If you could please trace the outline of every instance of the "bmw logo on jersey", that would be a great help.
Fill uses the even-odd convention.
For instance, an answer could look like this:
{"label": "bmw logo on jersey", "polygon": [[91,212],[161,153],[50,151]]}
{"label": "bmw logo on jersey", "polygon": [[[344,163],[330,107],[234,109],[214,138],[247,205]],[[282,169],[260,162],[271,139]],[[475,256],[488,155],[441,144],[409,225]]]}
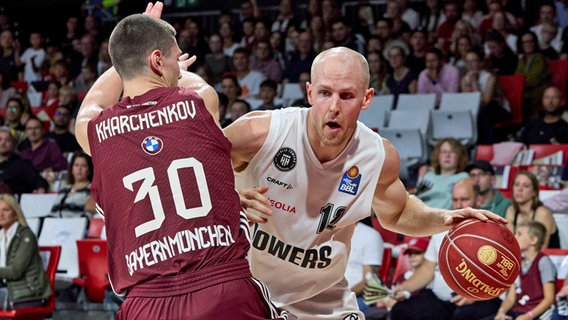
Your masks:
{"label": "bmw logo on jersey", "polygon": [[148,136],[143,140],[141,144],[142,150],[146,153],[150,155],[155,155],[159,153],[163,148],[163,141],[159,138],[155,136]]}

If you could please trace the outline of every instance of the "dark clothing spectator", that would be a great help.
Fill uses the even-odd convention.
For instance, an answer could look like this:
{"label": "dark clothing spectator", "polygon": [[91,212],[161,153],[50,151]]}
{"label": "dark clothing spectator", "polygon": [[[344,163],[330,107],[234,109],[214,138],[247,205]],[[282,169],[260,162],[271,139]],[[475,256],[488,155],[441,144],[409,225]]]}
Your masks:
{"label": "dark clothing spectator", "polygon": [[30,160],[36,168],[40,171],[51,168],[55,171],[61,171],[67,169],[67,162],[61,150],[55,141],[45,138],[44,141],[40,146],[33,150],[30,143],[27,139],[22,142],[19,147],[19,153],[22,158]]}
{"label": "dark clothing spectator", "polygon": [[553,123],[546,123],[542,118],[528,123],[521,129],[520,137],[520,141],[527,145],[532,144],[540,144],[563,143],[568,143],[568,123],[562,119]]}
{"label": "dark clothing spectator", "polygon": [[11,190],[13,194],[31,193],[35,190],[42,188],[48,190],[49,186],[46,180],[41,177],[37,170],[31,162],[22,158],[19,155],[13,154],[5,161],[0,163],[0,178]]}
{"label": "dark clothing spectator", "polygon": [[63,133],[59,134],[52,132],[47,133],[47,138],[54,140],[57,144],[63,153],[72,153],[81,149],[75,137],[71,132],[68,131]]}
{"label": "dark clothing spectator", "polygon": [[426,66],[425,61],[425,56],[419,57],[414,56],[412,53],[407,57],[406,63],[407,67],[411,69],[416,75],[423,71],[424,70]]}
{"label": "dark clothing spectator", "polygon": [[499,76],[502,75],[511,75],[515,74],[518,62],[518,57],[511,52],[507,52],[502,58],[498,58],[491,55],[487,60],[489,68],[495,74]]}
{"label": "dark clothing spectator", "polygon": [[312,63],[316,56],[314,50],[303,59],[302,60],[298,51],[292,57],[285,70],[284,77],[286,79],[290,82],[295,83],[299,82],[299,77],[301,73],[306,72],[310,73]]}

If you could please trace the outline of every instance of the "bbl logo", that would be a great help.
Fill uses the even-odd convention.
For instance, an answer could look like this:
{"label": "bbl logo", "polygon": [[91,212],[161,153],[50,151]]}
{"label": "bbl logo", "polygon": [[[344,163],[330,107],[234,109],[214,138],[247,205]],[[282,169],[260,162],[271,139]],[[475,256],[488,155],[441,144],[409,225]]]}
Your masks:
{"label": "bbl logo", "polygon": [[358,189],[361,179],[361,175],[359,170],[357,166],[352,166],[349,170],[345,172],[339,184],[338,191],[353,195],[357,194]]}
{"label": "bbl logo", "polygon": [[142,150],[146,153],[150,155],[155,155],[159,153],[163,148],[163,143],[161,139],[157,137],[153,136],[149,136],[145,138],[141,144]]}
{"label": "bbl logo", "polygon": [[281,171],[290,171],[295,167],[297,160],[296,154],[294,150],[288,147],[284,147],[279,150],[276,154],[273,161],[276,168]]}

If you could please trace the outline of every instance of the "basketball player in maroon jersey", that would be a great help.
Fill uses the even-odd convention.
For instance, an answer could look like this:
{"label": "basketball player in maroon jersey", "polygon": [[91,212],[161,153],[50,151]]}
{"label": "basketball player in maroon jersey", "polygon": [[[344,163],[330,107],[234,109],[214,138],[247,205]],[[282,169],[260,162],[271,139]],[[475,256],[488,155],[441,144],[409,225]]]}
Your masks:
{"label": "basketball player in maroon jersey", "polygon": [[[146,13],[129,16],[120,21],[110,36],[109,51],[114,66],[100,77],[86,95],[77,118],[76,130],[78,141],[86,152],[91,154],[95,168],[92,190],[98,211],[105,217],[109,259],[109,276],[115,293],[127,296],[117,315],[118,319],[284,319],[288,316],[273,306],[262,283],[252,277],[246,257],[249,247],[248,225],[235,189],[230,154],[231,145],[222,133],[218,121],[218,102],[216,92],[200,78],[185,71],[194,60],[181,53],[175,38],[175,30],[171,25],[159,19],[163,4],[148,5]],[[123,89],[123,99],[116,103]]]}

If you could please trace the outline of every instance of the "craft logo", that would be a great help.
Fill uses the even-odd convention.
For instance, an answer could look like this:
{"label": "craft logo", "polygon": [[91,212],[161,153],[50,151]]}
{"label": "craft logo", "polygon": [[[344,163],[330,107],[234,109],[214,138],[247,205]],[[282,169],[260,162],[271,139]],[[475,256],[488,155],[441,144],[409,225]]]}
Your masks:
{"label": "craft logo", "polygon": [[297,157],[295,152],[293,149],[286,147],[282,147],[276,154],[273,161],[276,168],[281,171],[288,171],[292,170],[295,166],[297,161]]}
{"label": "craft logo", "polygon": [[361,178],[361,175],[357,166],[353,166],[344,174],[339,184],[338,191],[353,195],[356,195],[357,193]]}
{"label": "craft logo", "polygon": [[153,136],[149,136],[145,138],[141,144],[142,150],[146,153],[150,155],[155,155],[159,153],[163,148],[163,143],[161,139],[157,137]]}

